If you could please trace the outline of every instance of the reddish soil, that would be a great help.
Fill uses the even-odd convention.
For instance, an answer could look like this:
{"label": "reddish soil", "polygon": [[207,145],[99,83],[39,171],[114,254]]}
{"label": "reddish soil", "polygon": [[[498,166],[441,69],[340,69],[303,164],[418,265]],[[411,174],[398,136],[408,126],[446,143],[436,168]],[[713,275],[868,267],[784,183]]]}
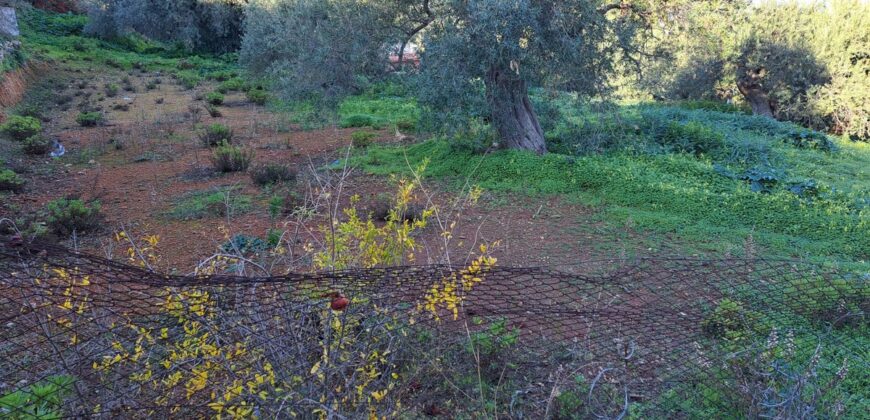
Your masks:
{"label": "reddish soil", "polygon": [[[288,116],[247,102],[243,94],[230,93],[221,109],[222,117],[210,118],[200,98],[215,87],[207,84],[194,90],[184,90],[166,76],[139,72],[127,74],[102,72],[99,76],[77,73],[55,75],[67,83],[55,95],[72,98],[70,103],[52,108],[46,132],[66,145],[67,155],[59,159],[27,157],[8,144],[0,146],[12,156],[8,164],[24,172],[29,184],[25,193],[5,196],[1,209],[14,217],[36,213],[51,199],[64,196],[100,200],[105,218],[104,232],[80,238],[78,245],[102,255],[113,241],[111,233],[123,227],[136,235],[157,234],[161,239],[162,269],[186,273],[226,241],[226,233],[264,236],[270,229],[288,227],[287,220],[270,220],[266,204],[270,195],[254,185],[247,174],[209,175],[210,151],[200,145],[193,126],[218,122],[233,127],[237,143],[256,151],[255,163],[284,162],[304,173],[308,167],[320,168],[345,154],[353,129],[330,128],[304,132],[288,123]],[[451,263],[463,263],[480,244],[499,242],[494,255],[500,259],[500,264],[562,266],[597,258],[619,257],[619,253],[599,246],[601,242],[614,242],[613,232],[601,232],[590,209],[555,198],[537,198],[484,194],[479,204],[456,214],[445,215],[444,224],[457,221],[452,241],[447,245]],[[176,201],[190,193],[230,186],[253,198],[253,211],[227,218],[215,216],[196,220],[176,220],[166,216]],[[343,207],[352,193],[363,197],[359,205],[364,213],[378,194],[395,192],[394,184],[388,178],[369,176],[357,171],[346,180]],[[437,226],[429,226],[418,240],[423,246],[415,263],[444,262],[444,244]],[[85,99],[102,108],[108,122],[104,127],[80,128],[74,119]],[[456,198],[456,191],[446,190],[436,183],[427,187],[435,203],[446,210]],[[117,96],[100,100],[106,83],[120,83],[121,78],[128,77],[136,92],[120,91]],[[388,142],[396,140],[392,132],[383,130],[378,141]],[[154,90],[146,90],[146,84],[158,78],[163,80]],[[322,220],[304,228],[315,232]],[[305,178],[296,189],[305,195]],[[312,233],[305,241],[315,239]]]}

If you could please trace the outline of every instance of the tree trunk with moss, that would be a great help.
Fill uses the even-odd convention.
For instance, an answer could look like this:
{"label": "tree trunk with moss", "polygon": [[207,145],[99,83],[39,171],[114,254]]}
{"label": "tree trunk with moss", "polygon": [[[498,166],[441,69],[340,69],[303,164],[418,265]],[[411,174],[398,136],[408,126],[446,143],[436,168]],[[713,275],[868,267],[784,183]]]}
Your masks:
{"label": "tree trunk with moss", "polygon": [[494,68],[488,72],[485,80],[487,99],[491,111],[492,121],[499,135],[500,141],[507,148],[533,151],[538,154],[543,154],[547,152],[544,134],[529,98],[526,82],[513,72],[503,68]]}

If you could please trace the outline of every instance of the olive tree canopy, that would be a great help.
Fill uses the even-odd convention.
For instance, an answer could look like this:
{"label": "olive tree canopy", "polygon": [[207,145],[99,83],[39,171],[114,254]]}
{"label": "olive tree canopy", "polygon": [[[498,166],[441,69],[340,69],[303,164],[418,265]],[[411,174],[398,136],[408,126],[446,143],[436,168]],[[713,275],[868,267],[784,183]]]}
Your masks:
{"label": "olive tree canopy", "polygon": [[276,76],[291,96],[348,94],[360,88],[364,81],[381,76],[388,71],[385,58],[391,46],[403,45],[414,37],[421,38],[422,52],[420,100],[431,112],[453,112],[483,96],[489,120],[498,133],[501,146],[545,153],[546,149],[543,132],[528,96],[529,86],[543,86],[585,93],[603,91],[615,60],[623,54],[645,12],[640,2],[619,1],[612,3],[583,0],[387,0],[375,2],[359,0],[254,0],[249,4],[241,60],[252,71]]}

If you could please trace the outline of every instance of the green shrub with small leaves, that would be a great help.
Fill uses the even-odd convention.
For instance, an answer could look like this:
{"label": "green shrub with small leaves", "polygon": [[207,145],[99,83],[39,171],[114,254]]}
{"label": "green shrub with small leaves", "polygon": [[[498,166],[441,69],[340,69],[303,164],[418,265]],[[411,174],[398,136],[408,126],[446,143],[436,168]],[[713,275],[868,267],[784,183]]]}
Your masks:
{"label": "green shrub with small leaves", "polygon": [[247,97],[249,101],[258,105],[265,105],[269,98],[268,94],[265,90],[257,89],[253,89],[247,92]]}
{"label": "green shrub with small leaves", "polygon": [[205,99],[209,104],[216,105],[222,105],[225,99],[224,95],[219,92],[211,92],[206,95]]}
{"label": "green shrub with small leaves", "polygon": [[341,128],[369,127],[376,129],[381,129],[385,122],[381,119],[372,115],[364,114],[352,114],[341,119],[340,124]]}
{"label": "green shrub with small leaves", "polygon": [[46,206],[46,222],[48,227],[57,234],[64,235],[69,235],[74,232],[78,234],[81,233],[95,230],[100,226],[102,218],[100,211],[102,207],[97,200],[89,204],[80,199],[72,199],[60,198],[50,201]]}
{"label": "green shrub with small leaves", "polygon": [[208,126],[199,133],[199,138],[204,146],[209,147],[217,146],[225,143],[230,144],[232,143],[234,135],[233,131],[225,125],[219,123],[215,123]]}
{"label": "green shrub with small leaves", "polygon": [[109,83],[105,85],[104,90],[107,97],[113,97],[117,96],[118,92],[119,92],[120,88],[117,84],[113,83]]}
{"label": "green shrub with small leaves", "polygon": [[97,126],[103,122],[104,118],[101,112],[82,112],[77,116],[76,120],[79,125],[83,127],[93,127]]}
{"label": "green shrub with small leaves", "polygon": [[7,169],[2,169],[0,172],[0,191],[7,191],[18,192],[22,191],[24,186],[25,182],[20,176],[11,170]]}
{"label": "green shrub with small leaves", "polygon": [[725,339],[733,341],[751,337],[752,335],[764,331],[764,325],[762,321],[761,314],[745,307],[741,302],[726,298],[721,300],[711,313],[706,316],[701,325],[705,333],[713,337]]}
{"label": "green shrub with small leaves", "polygon": [[236,91],[241,91],[245,90],[246,84],[243,79],[235,77],[237,78],[232,78],[223,82],[218,86],[217,91],[224,94],[229,92]]}
{"label": "green shrub with small leaves", "polygon": [[287,165],[271,163],[264,165],[260,165],[252,169],[250,173],[252,180],[256,185],[263,186],[271,185],[288,182],[295,181],[297,176],[296,172]]}
{"label": "green shrub with small leaves", "polygon": [[377,138],[377,134],[372,132],[366,131],[359,131],[352,133],[351,138],[352,142],[352,146],[356,148],[366,148],[373,144],[375,139]]}
{"label": "green shrub with small leaves", "polygon": [[225,173],[232,172],[239,172],[247,170],[253,158],[253,152],[224,142],[215,149],[211,158],[213,166],[217,171]]}
{"label": "green shrub with small leaves", "polygon": [[48,138],[42,135],[38,134],[33,136],[32,136],[23,141],[23,149],[27,154],[36,155],[43,155],[47,153],[51,150],[52,146],[52,141]]}
{"label": "green shrub with small leaves", "polygon": [[0,131],[12,138],[13,140],[22,141],[41,132],[42,128],[40,121],[34,117],[13,115],[7,121],[0,125]]}

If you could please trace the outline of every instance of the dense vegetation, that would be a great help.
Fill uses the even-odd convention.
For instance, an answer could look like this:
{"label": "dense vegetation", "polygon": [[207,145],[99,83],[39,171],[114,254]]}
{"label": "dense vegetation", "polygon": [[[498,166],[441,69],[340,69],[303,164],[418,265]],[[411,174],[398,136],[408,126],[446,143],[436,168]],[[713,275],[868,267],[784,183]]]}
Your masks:
{"label": "dense vegetation", "polygon": [[[557,197],[591,210],[593,223],[655,239],[668,237],[679,255],[791,258],[820,263],[846,273],[832,286],[811,275],[787,283],[789,290],[807,291],[774,313],[751,306],[769,291],[761,280],[703,309],[703,321],[693,324],[704,344],[737,355],[708,374],[759,373],[767,393],[699,379],[699,388],[678,384],[663,394],[630,404],[636,419],[659,407],[691,418],[739,418],[759,407],[794,390],[799,378],[814,376],[803,399],[826,383],[837,385],[829,395],[800,407],[824,413],[861,413],[867,405],[866,372],[844,370],[848,353],[841,342],[867,343],[867,276],[870,251],[870,144],[867,140],[867,2],[833,0],[829,7],[766,4],[758,8],[739,1],[618,2],[339,0],[168,1],[108,0],[90,3],[89,16],[21,9],[22,56],[31,62],[44,61],[87,75],[104,71],[124,78],[91,87],[100,97],[119,98],[138,89],[127,77],[135,71],[149,75],[145,91],[164,89],[162,78],[174,79],[173,93],[183,92],[193,105],[178,113],[190,134],[186,137],[155,121],[164,140],[197,148],[196,167],[178,177],[202,175],[228,185],[188,188],[169,199],[160,222],[210,226],[268,209],[271,226],[267,232],[229,233],[221,223],[220,257],[199,266],[209,274],[239,273],[240,261],[283,257],[298,244],[307,269],[328,270],[407,264],[417,238],[434,230],[435,209],[410,201],[423,178],[445,188],[456,202],[482,200],[497,208],[501,196]],[[402,365],[401,376],[377,378],[436,395],[453,414],[500,413],[523,391],[524,369],[535,355],[521,348],[520,331],[503,320],[471,318],[473,330],[431,364]],[[346,153],[309,158],[310,174],[295,162],[259,161],[294,144],[251,147],[254,136],[224,116],[245,106],[274,117],[278,133],[318,130],[343,138]],[[28,97],[0,127],[1,145],[36,167],[56,145],[50,132],[59,126],[39,103],[63,105],[63,96],[36,83]],[[60,240],[108,234],[104,220],[113,203],[66,196],[45,201],[26,234]],[[0,396],[0,409],[19,409],[28,417],[59,417],[76,378],[53,376]],[[322,178],[348,163],[373,175],[389,175],[399,193],[368,193],[376,202],[358,213],[356,194],[343,213]],[[185,332],[175,344],[201,361],[200,344],[215,338],[194,328],[181,308],[209,305],[209,296],[180,294],[156,316]],[[578,418],[593,387],[589,378],[577,373],[547,407],[556,418]],[[282,221],[331,213],[329,222],[308,231],[331,239],[321,249],[300,241],[283,249]],[[70,109],[67,127],[86,136],[113,123],[85,101],[78,109]],[[38,176],[0,166],[0,198],[29,192]],[[330,346],[323,337],[335,324],[314,325],[319,346],[359,367],[383,357]],[[335,406],[365,412],[364,400],[381,402],[388,392],[371,388],[335,390],[333,395],[352,395],[353,404],[336,398]],[[413,41],[423,45],[421,67],[387,67],[386,55]],[[144,266],[156,259],[157,236],[150,237],[138,248],[133,239],[117,233],[115,240],[130,248],[130,261]],[[768,342],[762,358],[736,351],[778,333],[770,324],[788,318],[792,344]],[[338,294],[320,314],[356,327],[367,324],[340,311],[353,302]],[[495,262],[484,246],[465,274],[480,275]],[[160,344],[130,321],[136,346]],[[328,207],[305,208],[300,194],[319,194]],[[83,151],[59,161],[64,169],[92,159]],[[422,332],[401,343],[424,348],[434,343]],[[457,307],[446,286],[429,293]],[[135,164],[155,163],[157,152],[145,149]],[[302,365],[312,375],[342,366]],[[236,388],[234,370],[215,377]],[[216,344],[214,360],[236,357]],[[237,345],[238,356],[256,358],[261,354]],[[113,137],[102,142],[120,150],[128,146]],[[123,367],[135,370],[152,361],[144,358]],[[118,369],[109,358],[102,373]],[[201,363],[219,371],[223,363]],[[294,191],[307,182],[313,191]],[[213,120],[201,122],[203,108]],[[406,324],[387,328],[404,333]]]}

